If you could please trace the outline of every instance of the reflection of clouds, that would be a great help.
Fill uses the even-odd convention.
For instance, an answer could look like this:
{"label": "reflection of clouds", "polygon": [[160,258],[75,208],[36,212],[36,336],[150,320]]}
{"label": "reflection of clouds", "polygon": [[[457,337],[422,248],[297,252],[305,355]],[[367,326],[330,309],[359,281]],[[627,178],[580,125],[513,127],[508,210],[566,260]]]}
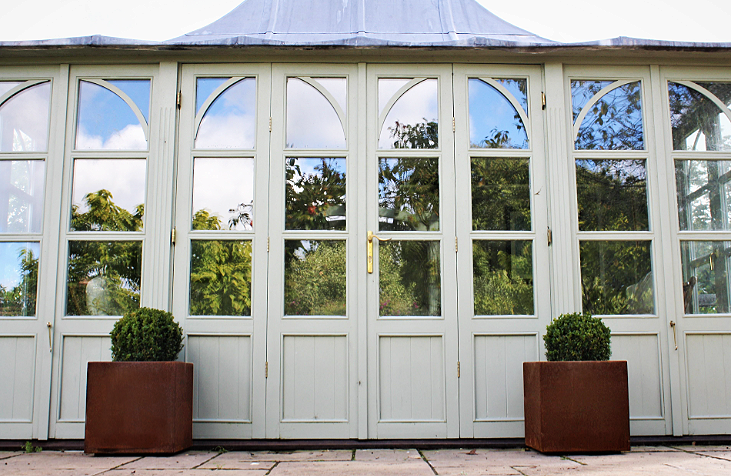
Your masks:
{"label": "reflection of clouds", "polygon": [[131,213],[135,212],[136,206],[145,202],[145,191],[146,161],[142,159],[75,159],[72,195],[73,203],[78,206],[81,213],[89,211],[83,199],[86,194],[105,189],[111,192],[113,196],[113,202],[118,206],[125,209]]}
{"label": "reflection of clouds", "polygon": [[379,106],[378,111],[379,115],[383,113],[383,109],[391,98],[395,95],[398,90],[410,81],[407,79],[381,78],[378,81],[378,90]]}
{"label": "reflection of clouds", "polygon": [[379,148],[391,148],[393,143],[390,128],[394,128],[397,121],[403,125],[413,125],[424,122],[424,120],[438,122],[438,91],[436,79],[427,79],[414,86],[405,92],[394,104],[387,116],[382,127],[379,140]]}
{"label": "reflection of clouds", "polygon": [[0,107],[0,152],[41,151],[47,151],[47,143],[49,116],[50,83],[46,82],[22,91],[11,98]]}
{"label": "reflection of clouds", "polygon": [[12,289],[20,283],[22,275],[21,266],[21,260],[19,256],[21,250],[26,249],[30,250],[35,258],[38,258],[40,254],[40,247],[39,243],[33,242],[7,242],[5,243],[0,243],[0,284],[8,290]]}
{"label": "reflection of clouds", "polygon": [[347,103],[346,99],[347,95],[347,80],[344,78],[312,78],[331,94],[339,105],[343,112],[347,112]]}
{"label": "reflection of clouds", "polygon": [[470,142],[473,147],[484,147],[488,146],[483,141],[494,139],[495,133],[507,132],[507,137],[501,148],[528,148],[527,135],[523,124],[515,108],[503,94],[496,90],[493,86],[478,79],[470,79],[468,83],[469,91],[469,120]]}
{"label": "reflection of clouds", "polygon": [[43,214],[43,197],[44,191],[43,182],[45,167],[45,162],[41,160],[6,161],[0,161],[0,195],[3,201],[7,201],[6,217],[0,217],[0,232],[20,233],[41,232],[41,222]]}
{"label": "reflection of clouds", "polygon": [[22,82],[14,81],[0,81],[0,96],[4,95],[6,93],[11,89],[19,85]]}
{"label": "reflection of clouds", "polygon": [[[234,148],[251,149],[255,147],[256,120],[256,80],[252,78],[246,78],[230,86],[217,97],[208,108],[205,113],[198,130],[195,143],[195,148]],[[213,85],[212,81],[202,82],[203,85]],[[199,82],[203,79],[221,80],[218,78],[199,78]]]}
{"label": "reflection of clouds", "polygon": [[129,124],[121,130],[113,133],[105,139],[99,135],[91,135],[81,125],[77,133],[76,149],[99,150],[147,150],[147,143],[142,126],[138,124]]}
{"label": "reflection of clouds", "polygon": [[[196,158],[194,164],[193,207],[193,214],[200,210],[205,209],[212,215],[219,216],[223,228],[228,228],[229,209],[235,209],[240,202],[247,204],[253,202],[254,192],[254,159],[232,158]],[[240,222],[235,229],[244,230]]]}
{"label": "reflection of clouds", "polygon": [[287,84],[287,146],[293,148],[345,148],[346,144],[343,126],[334,108],[320,92],[305,82],[296,78],[289,78]]}

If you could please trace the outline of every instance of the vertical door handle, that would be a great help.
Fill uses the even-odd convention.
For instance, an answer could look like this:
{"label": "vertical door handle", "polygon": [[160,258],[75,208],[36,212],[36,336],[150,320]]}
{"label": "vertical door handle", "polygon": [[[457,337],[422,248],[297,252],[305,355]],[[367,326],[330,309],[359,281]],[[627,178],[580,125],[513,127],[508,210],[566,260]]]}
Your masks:
{"label": "vertical door handle", "polygon": [[673,331],[674,342],[675,346],[675,350],[678,350],[677,342],[676,329],[676,324],[674,321],[670,321],[670,325]]}
{"label": "vertical door handle", "polygon": [[375,235],[372,231],[368,231],[367,238],[367,251],[368,257],[367,266],[367,270],[369,274],[373,274],[373,239],[376,239],[380,241],[390,241],[391,238],[387,239],[383,239]]}
{"label": "vertical door handle", "polygon": [[49,352],[52,352],[52,326],[51,322],[47,322],[48,335],[49,339]]}

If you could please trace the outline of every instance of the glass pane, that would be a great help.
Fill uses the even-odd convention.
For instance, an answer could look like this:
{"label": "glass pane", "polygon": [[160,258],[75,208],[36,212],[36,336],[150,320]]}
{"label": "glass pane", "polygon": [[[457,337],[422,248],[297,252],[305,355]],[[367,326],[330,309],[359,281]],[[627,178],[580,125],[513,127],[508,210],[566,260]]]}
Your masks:
{"label": "glass pane", "polygon": [[251,316],[251,308],[252,245],[250,241],[192,240],[191,245],[190,298],[190,315],[200,315]]}
{"label": "glass pane", "polygon": [[0,152],[43,152],[47,150],[48,142],[51,86],[49,81],[23,90],[10,98],[0,106]]}
{"label": "glass pane", "polygon": [[[143,126],[130,106],[119,96],[110,90],[96,84],[86,81],[80,81],[79,91],[76,139],[76,149],[95,150],[147,150],[147,142]],[[145,82],[149,92],[149,80],[135,80]]]}
{"label": "glass pane", "polygon": [[40,252],[40,244],[36,242],[6,242],[0,244],[0,316],[36,316],[37,289],[38,285],[38,267]]}
{"label": "glass pane", "polygon": [[441,288],[440,243],[436,241],[402,241],[379,242],[378,247],[379,287],[379,316],[441,316]]}
{"label": "glass pane", "polygon": [[598,315],[647,314],[654,314],[654,297],[651,258],[651,241],[581,241],[580,246],[581,279],[583,311]]}
{"label": "glass pane", "polygon": [[[707,151],[731,151],[731,121],[712,101],[703,94],[686,86],[672,82],[668,82],[672,132],[674,150]],[[731,106],[731,83],[697,83],[710,91],[727,106]]]}
{"label": "glass pane", "polygon": [[729,255],[731,255],[731,242],[712,241],[683,241],[681,245],[681,255],[683,274],[683,294],[685,313],[690,314],[706,314],[729,313],[730,290],[729,275]]}
{"label": "glass pane", "polygon": [[[438,84],[436,79],[427,79],[410,88],[396,101],[386,117],[381,130],[378,146],[381,149],[415,149],[438,148]],[[383,82],[392,80],[379,79],[379,90],[382,86]]]}
{"label": "glass pane", "polygon": [[[256,130],[256,78],[244,78],[227,88],[213,101],[205,112],[198,129],[195,141],[195,148],[222,149],[251,149],[255,148]],[[218,87],[217,82],[225,82],[225,78],[197,78],[197,100],[200,108],[208,96],[203,97],[207,92],[209,96],[213,91],[208,92],[213,86]]]}
{"label": "glass pane", "polygon": [[150,99],[150,80],[108,80],[107,82],[118,88],[127,95],[140,110],[146,121],[149,123]]}
{"label": "glass pane", "polygon": [[390,78],[382,78],[378,80],[379,111],[379,115],[383,113],[385,107],[389,101],[398,91],[400,89],[409,83],[410,79]]}
{"label": "glass pane", "polygon": [[0,97],[15,87],[23,83],[20,81],[0,81]]}
{"label": "glass pane", "polygon": [[92,241],[69,241],[66,315],[103,315],[120,316],[127,312],[139,307],[141,276],[142,241],[114,241],[110,242]]}
{"label": "glass pane", "polygon": [[27,160],[13,161],[0,161],[0,233],[40,233],[42,229],[43,206],[44,196],[44,182],[45,162],[41,160]]}
{"label": "glass pane", "polygon": [[74,164],[72,218],[70,230],[75,231],[141,231],[143,227],[143,220],[145,204],[145,191],[146,163],[145,159],[75,159]]}
{"label": "glass pane", "polygon": [[298,78],[287,78],[287,119],[286,148],[334,149],[342,149],[346,147],[344,127],[335,109],[325,96],[313,86]]}
{"label": "glass pane", "polygon": [[614,82],[607,80],[603,81],[593,80],[578,80],[571,82],[572,106],[572,122],[575,122],[584,107],[591,99],[595,95],[602,89],[612,84]]}
{"label": "glass pane", "polygon": [[[479,79],[472,79],[468,80],[469,94],[470,147],[481,148],[528,149],[528,139],[525,126],[518,112],[506,97],[491,85]],[[510,86],[522,92],[523,99],[525,99],[526,80],[502,80],[511,81]]]}
{"label": "glass pane", "polygon": [[254,192],[254,159],[248,158],[194,158],[193,188],[193,205],[192,230],[253,230],[254,206],[253,202]]}
{"label": "glass pane", "polygon": [[425,159],[419,158],[402,158],[398,159],[379,159],[379,230],[392,231],[434,231],[439,230],[439,160],[434,158]]}
{"label": "glass pane", "polygon": [[579,213],[579,230],[584,231],[634,231],[649,230],[645,160],[600,160],[582,159],[576,161],[577,194]]}
{"label": "glass pane", "polygon": [[346,316],[346,242],[342,240],[285,240],[285,276],[284,311],[286,315],[329,315]]}
{"label": "glass pane", "polygon": [[346,230],[346,162],[344,158],[285,158],[286,186],[286,210],[285,229],[290,230]]}
{"label": "glass pane", "polygon": [[343,112],[347,112],[347,82],[346,78],[311,78],[330,93],[343,111]]}
{"label": "glass pane", "polygon": [[534,315],[534,299],[532,265],[532,241],[498,241],[474,240],[473,244],[474,315]]}
{"label": "glass pane", "polygon": [[723,231],[731,229],[731,187],[729,183],[731,179],[731,161],[675,160],[675,169],[680,230]]}
{"label": "glass pane", "polygon": [[513,159],[471,158],[472,230],[503,230],[526,231],[531,229],[530,189],[530,166],[529,159]]}
{"label": "glass pane", "polygon": [[[641,83],[637,81],[616,88],[603,95],[599,100],[590,107],[579,129],[575,142],[575,150],[644,150],[643,124],[641,94]],[[604,86],[606,82],[602,81],[582,81],[572,81],[572,99],[574,106],[574,117],[578,116],[576,108],[577,103],[586,102]]]}
{"label": "glass pane", "polygon": [[213,92],[230,78],[222,77],[224,78],[211,78],[206,77],[202,78],[197,78],[196,83],[196,105],[195,114],[197,115],[205,102]]}

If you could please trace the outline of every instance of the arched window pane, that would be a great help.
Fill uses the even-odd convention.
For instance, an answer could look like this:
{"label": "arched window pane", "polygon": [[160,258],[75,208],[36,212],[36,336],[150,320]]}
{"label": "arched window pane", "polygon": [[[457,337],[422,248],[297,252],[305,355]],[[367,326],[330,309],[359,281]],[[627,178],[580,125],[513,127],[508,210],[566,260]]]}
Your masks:
{"label": "arched window pane", "polygon": [[23,90],[13,96],[0,106],[0,152],[46,152],[48,145],[48,139],[51,85],[49,81]]}
{"label": "arched window pane", "polygon": [[[491,85],[479,79],[470,79],[468,83],[469,89],[470,147],[481,148],[528,149],[528,139],[525,126],[518,112],[509,100],[501,93]],[[523,90],[525,87],[525,80],[522,80]],[[516,88],[520,91],[520,87]]]}
{"label": "arched window pane", "polygon": [[287,123],[286,148],[331,149],[341,149],[346,147],[346,141],[344,127],[334,107],[323,94],[311,85],[298,78],[287,78]]}
{"label": "arched window pane", "polygon": [[[704,151],[731,151],[731,121],[716,104],[699,91],[678,83],[668,82],[673,144],[674,150]],[[726,105],[731,107],[731,83],[697,83],[711,92]]]}
{"label": "arched window pane", "polygon": [[[230,86],[225,90],[213,101],[205,112],[198,129],[195,144],[195,148],[222,149],[251,149],[255,148],[256,128],[256,78],[245,78]],[[222,78],[198,78],[197,93],[198,102],[212,86],[217,87],[221,85],[215,83]]]}
{"label": "arched window pane", "polygon": [[[426,79],[413,86],[398,99],[388,113],[382,126],[378,145],[379,149],[425,149],[438,148],[438,83],[436,79]],[[379,79],[379,89],[381,86],[381,82],[390,80]]]}

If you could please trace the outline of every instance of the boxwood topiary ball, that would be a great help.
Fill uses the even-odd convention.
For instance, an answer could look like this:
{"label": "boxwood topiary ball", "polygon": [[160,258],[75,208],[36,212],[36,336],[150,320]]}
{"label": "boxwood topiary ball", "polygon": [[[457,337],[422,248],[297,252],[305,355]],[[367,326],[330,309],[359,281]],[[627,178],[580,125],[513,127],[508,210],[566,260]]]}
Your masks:
{"label": "boxwood topiary ball", "polygon": [[182,330],[178,323],[174,321],[172,314],[165,311],[148,308],[141,308],[124,315],[120,320],[116,322],[110,334],[112,343],[112,355],[113,361],[174,361],[183,347],[183,339]]}
{"label": "boxwood topiary ball", "polygon": [[609,328],[598,318],[594,318],[589,314],[570,313],[560,316],[547,326],[547,331],[543,338],[546,349],[546,357],[548,361],[604,361],[609,360],[611,353],[610,343],[611,337]]}

